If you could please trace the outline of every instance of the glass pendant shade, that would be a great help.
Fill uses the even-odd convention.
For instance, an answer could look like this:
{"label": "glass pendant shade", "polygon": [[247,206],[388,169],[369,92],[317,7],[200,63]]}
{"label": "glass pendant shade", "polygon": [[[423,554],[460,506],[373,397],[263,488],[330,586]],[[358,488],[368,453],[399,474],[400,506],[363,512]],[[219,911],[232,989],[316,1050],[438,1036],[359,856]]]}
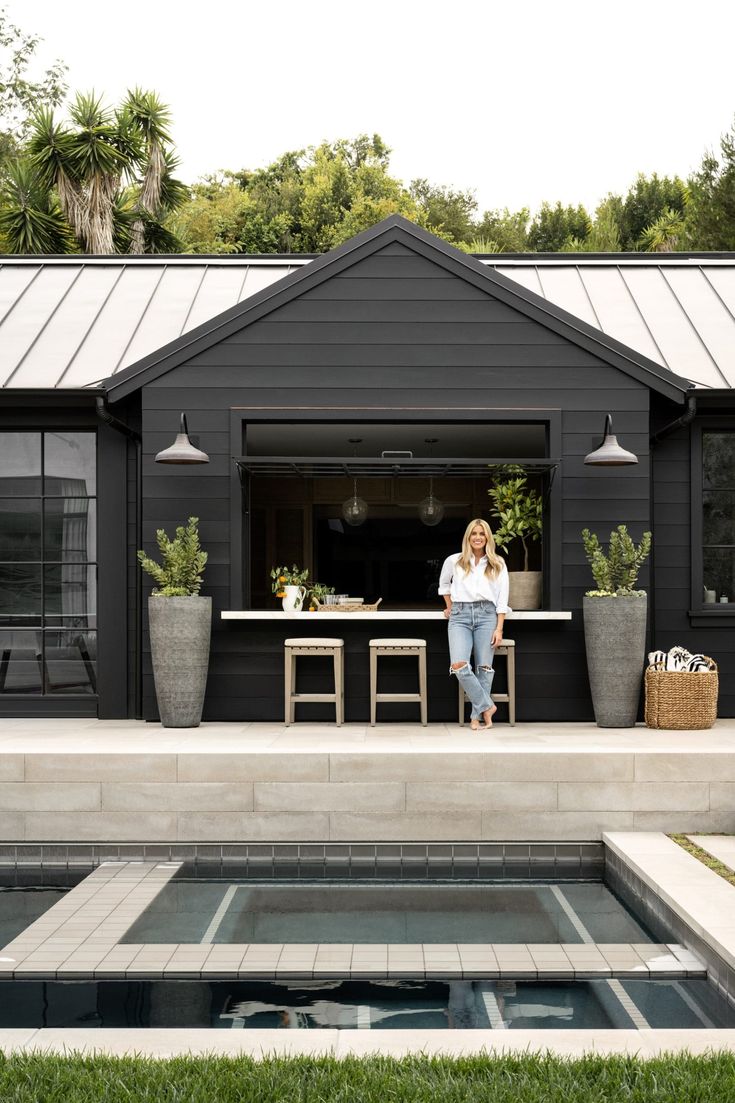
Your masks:
{"label": "glass pendant shade", "polygon": [[418,516],[422,523],[428,527],[432,527],[440,523],[444,516],[445,508],[442,502],[433,496],[433,479],[430,479],[429,495],[422,500],[418,506]]}
{"label": "glass pendant shade", "polygon": [[354,527],[356,527],[364,523],[367,517],[368,511],[368,506],[366,501],[357,495],[357,489],[356,480],[353,480],[353,496],[342,503],[342,516],[346,523]]}

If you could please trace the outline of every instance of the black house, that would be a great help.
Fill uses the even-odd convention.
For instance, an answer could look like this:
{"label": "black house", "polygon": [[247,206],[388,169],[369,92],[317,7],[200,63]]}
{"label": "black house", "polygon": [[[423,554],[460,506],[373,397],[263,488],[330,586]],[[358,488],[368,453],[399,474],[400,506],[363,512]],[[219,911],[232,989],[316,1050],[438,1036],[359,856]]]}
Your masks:
{"label": "black house", "polygon": [[[542,606],[510,621],[518,652],[519,720],[584,720],[592,718],[582,635],[581,598],[592,583],[579,535],[585,525],[602,536],[623,522],[635,537],[651,528],[655,551],[640,583],[649,591],[649,641],[662,649],[678,642],[716,657],[722,673],[720,715],[735,716],[735,256],[468,256],[396,215],[322,257],[2,258],[0,278],[0,716],[157,716],[145,627],[145,587],[135,561],[135,547],[153,548],[154,533],[197,516],[209,558],[204,591],[214,598],[215,621],[204,719],[275,720],[282,718],[282,643],[295,626],[279,618],[270,587],[271,565],[296,562],[339,591],[382,601],[389,633],[415,619],[429,642],[430,720],[454,719],[457,693],[449,679],[444,622],[434,618],[437,567],[459,542],[468,519],[488,513],[491,464],[522,463],[545,502],[544,535],[531,566],[543,572]],[[355,617],[344,625],[347,653],[347,719],[366,720],[368,706],[367,641],[376,627]],[[164,467],[153,458],[173,441],[182,411],[210,463],[197,467]],[[608,413],[623,446],[639,458],[636,466],[607,469],[584,466],[584,456],[598,446]],[[367,520],[357,528],[342,524],[341,504],[356,492],[367,504]],[[419,506],[429,494],[443,503],[443,517],[437,525],[422,524]],[[318,612],[308,617],[308,634],[320,634]],[[514,548],[508,566],[521,567]]]}

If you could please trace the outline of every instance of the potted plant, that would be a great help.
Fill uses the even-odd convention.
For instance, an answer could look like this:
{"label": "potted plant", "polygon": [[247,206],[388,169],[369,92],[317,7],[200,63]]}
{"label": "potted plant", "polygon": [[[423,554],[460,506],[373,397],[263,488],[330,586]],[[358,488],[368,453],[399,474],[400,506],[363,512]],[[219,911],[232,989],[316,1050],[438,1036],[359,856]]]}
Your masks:
{"label": "potted plant", "polygon": [[323,604],[326,596],[335,593],[335,588],[316,582],[312,582],[307,589],[309,600],[309,611],[316,611],[317,603]]}
{"label": "potted plant", "polygon": [[509,571],[510,592],[509,601],[511,608],[522,610],[540,609],[542,593],[542,572],[529,570],[529,554],[530,544],[541,539],[543,527],[543,498],[536,490],[527,488],[527,477],[521,466],[509,465],[501,470],[507,477],[495,484],[488,492],[492,502],[491,514],[499,523],[494,530],[495,544],[505,552],[514,540],[520,540],[523,550],[523,571]]}
{"label": "potted plant", "polygon": [[201,721],[209,658],[212,607],[211,598],[199,595],[203,572],[208,556],[199,546],[198,518],[190,517],[186,526],[177,527],[174,538],[170,541],[163,528],[156,531],[156,540],[163,560],[160,564],[147,556],[144,551],[137,551],[138,559],[143,569],[157,582],[148,601],[150,641],[155,686],[161,721],[164,727],[197,727]]}
{"label": "potted plant", "polygon": [[651,550],[651,533],[646,531],[637,547],[623,524],[610,534],[608,553],[604,552],[596,535],[585,528],[582,533],[584,548],[597,588],[587,592],[583,600],[585,642],[589,677],[596,723],[602,727],[629,727],[634,725],[637,717],[645,650],[647,599],[645,591],[635,589],[639,571]]}
{"label": "potted plant", "polygon": [[300,570],[295,563],[291,568],[278,566],[272,568],[270,572],[272,583],[272,591],[277,597],[282,599],[282,609],[287,612],[298,612],[302,611],[304,600],[307,594],[307,590],[304,584],[307,580],[309,575],[308,569]]}

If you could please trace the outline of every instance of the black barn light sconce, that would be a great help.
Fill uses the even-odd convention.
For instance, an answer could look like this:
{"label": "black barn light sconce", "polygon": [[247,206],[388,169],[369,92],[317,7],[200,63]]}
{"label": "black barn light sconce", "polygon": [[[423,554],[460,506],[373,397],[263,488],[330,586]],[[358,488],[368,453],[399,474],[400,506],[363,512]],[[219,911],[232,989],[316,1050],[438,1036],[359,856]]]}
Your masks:
{"label": "black barn light sconce", "polygon": [[165,464],[191,465],[209,463],[208,455],[196,447],[191,441],[189,435],[186,415],[182,412],[180,416],[180,428],[173,444],[155,456],[155,462]]}
{"label": "black barn light sconce", "polygon": [[612,419],[611,414],[606,415],[603,440],[599,447],[585,457],[584,464],[592,466],[625,466],[639,463],[636,455],[622,448],[618,443],[617,438],[612,432]]}

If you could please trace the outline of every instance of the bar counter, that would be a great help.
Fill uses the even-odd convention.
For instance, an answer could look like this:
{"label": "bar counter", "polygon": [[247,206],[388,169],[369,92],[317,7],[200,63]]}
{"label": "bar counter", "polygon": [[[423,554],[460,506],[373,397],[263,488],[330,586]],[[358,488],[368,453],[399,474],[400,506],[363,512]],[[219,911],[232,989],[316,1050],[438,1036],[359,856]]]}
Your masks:
{"label": "bar counter", "polygon": [[[356,621],[360,622],[375,621],[430,621],[445,620],[443,610],[382,610],[359,612],[285,612],[281,610],[236,610],[222,611],[220,615],[222,620],[242,621],[269,621],[273,622],[314,620],[317,624],[328,621]],[[532,611],[514,611],[506,615],[506,621],[572,621],[572,611],[554,611],[534,610]]]}

